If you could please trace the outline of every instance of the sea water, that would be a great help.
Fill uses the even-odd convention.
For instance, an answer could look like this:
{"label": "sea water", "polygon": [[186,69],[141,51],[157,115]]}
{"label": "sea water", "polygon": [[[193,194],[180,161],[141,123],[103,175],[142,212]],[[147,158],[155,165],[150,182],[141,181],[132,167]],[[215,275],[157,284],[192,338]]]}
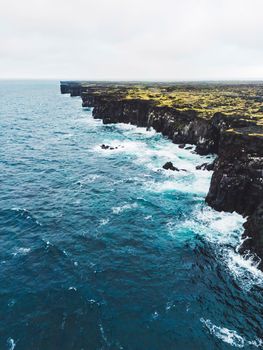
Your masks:
{"label": "sea water", "polygon": [[[201,350],[243,348],[248,349],[263,348],[263,298],[262,294],[263,276],[251,260],[242,258],[237,251],[243,229],[244,218],[235,213],[220,213],[208,207],[205,202],[212,173],[205,170],[196,170],[196,166],[213,160],[215,156],[200,156],[192,149],[181,149],[156,131],[125,124],[103,125],[102,121],[93,119],[91,109],[82,109],[80,97],[73,98],[59,93],[59,82],[23,81],[0,82],[0,240],[0,349],[46,350],[117,349],[144,350]],[[181,172],[165,171],[161,165],[170,160]],[[102,143],[115,149],[101,149]]]}

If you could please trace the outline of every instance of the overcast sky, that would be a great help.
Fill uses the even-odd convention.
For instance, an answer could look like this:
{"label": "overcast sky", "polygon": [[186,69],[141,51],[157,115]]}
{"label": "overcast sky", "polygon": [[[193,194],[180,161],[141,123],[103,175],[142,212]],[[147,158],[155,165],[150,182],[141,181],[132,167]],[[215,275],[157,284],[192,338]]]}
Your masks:
{"label": "overcast sky", "polygon": [[263,79],[263,0],[92,0],[0,0],[0,78],[90,79],[133,80],[178,80],[233,79]]}

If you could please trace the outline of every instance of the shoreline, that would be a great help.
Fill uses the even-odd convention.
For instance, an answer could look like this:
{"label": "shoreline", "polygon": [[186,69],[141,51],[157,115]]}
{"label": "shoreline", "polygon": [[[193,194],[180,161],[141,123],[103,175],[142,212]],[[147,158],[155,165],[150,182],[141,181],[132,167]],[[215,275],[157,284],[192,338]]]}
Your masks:
{"label": "shoreline", "polygon": [[194,109],[181,110],[167,106],[158,106],[151,100],[134,98],[126,99],[123,94],[131,85],[122,84],[120,89],[116,93],[114,83],[93,82],[91,86],[86,86],[81,82],[61,82],[61,93],[67,93],[73,96],[81,96],[83,107],[93,107],[92,115],[96,119],[102,119],[104,124],[113,123],[123,123],[152,128],[177,144],[196,144],[196,152],[201,155],[207,155],[213,153],[217,155],[213,168],[213,173],[206,201],[208,205],[218,211],[237,212],[246,218],[242,238],[243,242],[239,249],[239,253],[247,255],[254,253],[261,259],[257,266],[263,271],[263,142],[263,127],[259,126],[254,122],[236,115],[226,115],[217,111],[210,119],[202,118]]}

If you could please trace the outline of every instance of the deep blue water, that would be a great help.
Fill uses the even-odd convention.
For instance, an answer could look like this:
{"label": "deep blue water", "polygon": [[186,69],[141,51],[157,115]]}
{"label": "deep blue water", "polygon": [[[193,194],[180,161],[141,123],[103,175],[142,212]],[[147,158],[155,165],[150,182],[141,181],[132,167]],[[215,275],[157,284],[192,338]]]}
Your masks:
{"label": "deep blue water", "polygon": [[[236,214],[218,213],[206,206],[204,198],[209,186],[211,172],[195,170],[195,166],[213,158],[197,156],[192,150],[180,149],[157,133],[128,125],[103,125],[101,121],[93,119],[90,110],[81,109],[81,99],[59,94],[59,82],[0,82],[0,89],[0,272],[0,349],[46,350],[115,349],[146,350],[204,350],[241,348],[250,349],[263,348],[263,318],[262,275],[251,262],[240,257],[235,251],[239,241],[243,219]],[[177,173],[162,170],[162,164],[171,159],[176,166],[188,170]],[[113,150],[103,150],[99,147],[103,144],[119,147]]]}

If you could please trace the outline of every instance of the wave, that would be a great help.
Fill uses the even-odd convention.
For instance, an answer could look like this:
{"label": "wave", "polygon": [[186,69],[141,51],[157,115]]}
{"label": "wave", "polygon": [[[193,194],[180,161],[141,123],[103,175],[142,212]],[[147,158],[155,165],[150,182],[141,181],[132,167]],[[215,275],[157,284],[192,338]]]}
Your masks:
{"label": "wave", "polygon": [[105,218],[107,219],[101,219],[99,222],[99,226],[104,226],[108,224],[109,222],[109,218]]}
{"label": "wave", "polygon": [[[37,220],[30,211],[24,208],[14,207],[12,209],[11,207],[11,212],[15,212],[16,213],[15,215],[16,217],[20,217],[27,220],[32,222],[40,226],[42,226],[42,223]],[[8,212],[8,209],[5,211]]]}
{"label": "wave", "polygon": [[208,171],[206,174],[200,174],[200,176],[192,172],[190,173],[182,172],[184,171],[170,173],[172,172],[170,171],[167,172],[163,171],[165,177],[169,177],[169,179],[162,182],[158,181],[153,181],[146,184],[148,190],[159,193],[160,192],[174,191],[184,193],[189,193],[197,195],[204,197],[207,193],[209,187],[211,175]]}
{"label": "wave", "polygon": [[255,285],[263,287],[263,272],[257,268],[259,264],[259,261],[255,255],[243,255],[239,254],[238,249],[242,241],[241,237],[245,220],[242,216],[236,213],[218,212],[206,205],[201,204],[197,204],[191,219],[187,219],[182,223],[181,228],[186,228],[191,230],[201,236],[207,241],[215,245],[223,262],[230,273],[238,282],[241,287],[246,290],[250,290]]}
{"label": "wave", "polygon": [[244,337],[238,334],[237,331],[228,329],[229,328],[214,325],[209,319],[206,320],[202,318],[200,320],[209,331],[210,333],[219,339],[226,343],[230,344],[230,345],[238,348],[242,348],[246,346],[254,346],[258,348],[263,346],[263,340],[259,338],[253,339],[255,340],[248,340]]}
{"label": "wave", "polygon": [[21,248],[17,248],[16,247],[15,252],[12,253],[13,256],[22,255],[27,255],[31,250],[31,248],[19,247]]}
{"label": "wave", "polygon": [[119,214],[127,210],[133,209],[138,207],[138,204],[137,203],[133,203],[131,204],[125,204],[121,206],[116,207],[112,207],[112,212],[115,214]]}
{"label": "wave", "polygon": [[230,272],[239,283],[242,287],[244,289],[248,291],[252,289],[255,285],[263,288],[263,272],[258,269],[259,264],[259,260],[257,256],[252,254],[250,255],[241,255],[237,252],[232,250],[225,250],[224,258],[230,271]]}
{"label": "wave", "polygon": [[[148,138],[150,138],[157,135],[157,134],[161,135],[161,133],[157,133],[153,128],[139,127],[135,125],[122,123],[117,123],[119,124],[114,124],[116,128],[127,134],[133,135],[134,137],[138,136],[142,136]],[[110,125],[112,125],[111,123]]]}
{"label": "wave", "polygon": [[78,180],[76,184],[80,186],[81,187],[82,187],[87,184],[93,183],[100,178],[101,178],[101,176],[97,174],[90,174],[86,176],[85,176],[79,180]]}
{"label": "wave", "polygon": [[13,338],[8,338],[7,341],[8,350],[14,350],[16,345],[16,343]]}
{"label": "wave", "polygon": [[[104,144],[108,145],[109,149],[102,149],[100,145],[96,145],[92,150],[105,157],[110,156],[113,154],[118,154],[123,153],[133,156],[133,161],[139,165],[142,165],[155,172],[162,168],[163,165],[168,161],[172,161],[177,168],[186,170],[185,175],[190,172],[196,175],[196,179],[205,179],[206,186],[211,176],[211,172],[207,171],[202,171],[196,170],[196,165],[211,161],[215,158],[212,156],[201,156],[190,150],[180,149],[178,145],[172,144],[166,140],[160,140],[157,144],[153,139],[151,143],[144,138],[139,140],[121,140],[117,139],[111,140],[105,140]],[[168,176],[176,176],[176,172],[167,171],[164,173]]]}

